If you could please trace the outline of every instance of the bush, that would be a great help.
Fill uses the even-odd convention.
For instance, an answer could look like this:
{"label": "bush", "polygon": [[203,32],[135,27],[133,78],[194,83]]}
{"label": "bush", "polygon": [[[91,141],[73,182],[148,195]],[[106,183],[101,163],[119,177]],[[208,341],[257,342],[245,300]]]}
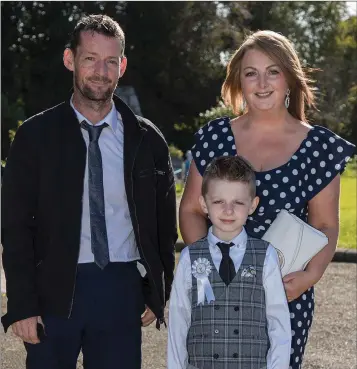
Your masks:
{"label": "bush", "polygon": [[343,171],[343,176],[350,177],[356,177],[357,175],[357,156],[355,155],[348,163],[344,172]]}
{"label": "bush", "polygon": [[176,144],[180,147],[185,151],[191,148],[194,142],[194,133],[198,131],[199,129],[210,121],[220,117],[227,116],[231,118],[235,116],[230,108],[226,107],[222,101],[218,101],[216,106],[212,107],[204,112],[200,113],[199,116],[195,118],[193,122],[189,124],[183,122],[174,124],[175,140]]}
{"label": "bush", "polygon": [[222,101],[218,101],[217,105],[204,112],[199,114],[199,117],[195,119],[195,125],[198,129],[206,124],[210,121],[220,117],[227,116],[231,118],[235,117],[236,116],[229,107],[225,106],[225,105]]}
{"label": "bush", "polygon": [[183,152],[178,148],[172,144],[170,144],[169,147],[169,152],[171,157],[181,159],[183,158]]}

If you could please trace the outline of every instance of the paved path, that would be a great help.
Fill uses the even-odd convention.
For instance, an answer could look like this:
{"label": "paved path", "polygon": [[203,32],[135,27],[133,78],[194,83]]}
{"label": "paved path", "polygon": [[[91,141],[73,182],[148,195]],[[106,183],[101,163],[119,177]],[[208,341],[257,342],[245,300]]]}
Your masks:
{"label": "paved path", "polygon": [[[357,369],[356,350],[356,333],[357,329],[356,302],[357,298],[356,287],[357,268],[356,264],[332,263],[327,270],[324,277],[317,286],[315,291],[316,303],[315,319],[313,325],[305,359],[303,369]],[[143,369],[166,369],[166,340],[167,332],[164,328],[160,333],[152,326],[143,330]],[[2,337],[2,369],[24,369],[24,350],[21,342],[10,333]],[[77,368],[82,368],[80,359]],[[5,309],[5,301],[3,301],[3,309]]]}

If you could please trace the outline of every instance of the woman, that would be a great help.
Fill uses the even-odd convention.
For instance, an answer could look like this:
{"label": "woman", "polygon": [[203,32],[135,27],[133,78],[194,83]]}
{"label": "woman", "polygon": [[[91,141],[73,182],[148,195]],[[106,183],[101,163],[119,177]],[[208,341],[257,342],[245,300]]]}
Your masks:
{"label": "woman", "polygon": [[180,208],[180,229],[185,243],[189,244],[202,237],[207,233],[207,220],[200,207],[198,199],[201,191],[202,175],[207,165],[214,157],[239,154],[248,160],[255,168],[256,176],[257,194],[260,198],[260,202],[254,214],[247,219],[246,230],[253,237],[261,238],[282,208],[286,209],[326,234],[329,240],[328,245],[312,259],[305,270],[287,275],[283,279],[291,313],[292,343],[290,367],[294,369],[300,369],[314,309],[314,293],[313,286],[319,281],[332,258],[337,244],[339,225],[339,207],[340,175],[354,150],[354,146],[324,127],[309,125],[306,121],[304,110],[305,103],[310,106],[314,106],[314,97],[293,46],[283,35],[269,31],[260,31],[250,35],[232,57],[227,68],[227,76],[222,88],[222,97],[237,115],[240,107],[244,106],[245,113],[231,120],[226,116],[210,122],[195,134],[196,142],[192,149],[193,159]]}

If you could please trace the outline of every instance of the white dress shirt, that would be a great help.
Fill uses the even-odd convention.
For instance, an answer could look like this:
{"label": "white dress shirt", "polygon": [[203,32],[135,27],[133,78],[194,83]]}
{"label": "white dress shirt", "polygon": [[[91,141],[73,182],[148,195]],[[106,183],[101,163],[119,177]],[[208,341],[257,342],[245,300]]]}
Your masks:
{"label": "white dress shirt", "polygon": [[[290,315],[286,296],[282,280],[277,254],[273,246],[269,245],[267,251],[263,269],[263,284],[265,291],[267,325],[270,342],[270,348],[267,354],[267,369],[288,369],[290,357],[291,335]],[[191,263],[188,246],[181,253],[174,280],[170,297],[168,327],[168,351],[167,355],[168,369],[188,369],[188,356],[186,344],[187,335],[191,322],[191,292],[192,286]],[[242,232],[229,242],[235,243],[230,249],[229,254],[234,263],[236,272],[238,271],[244,256],[246,248],[247,234],[243,227]],[[208,233],[209,250],[215,267],[218,271],[222,259],[222,255],[220,250],[216,243],[223,242],[213,235],[211,226]]]}
{"label": "white dress shirt", "polygon": [[[99,145],[102,157],[105,216],[108,238],[109,256],[111,262],[126,262],[140,259],[139,253],[136,243],[128,206],[124,182],[124,165],[123,161],[124,131],[122,120],[120,115],[112,101],[112,108],[106,117],[95,125],[100,125],[107,123],[109,126],[103,129],[99,138]],[[94,262],[94,256],[91,250],[91,241],[90,218],[88,183],[88,153],[85,170],[83,194],[83,206],[81,227],[80,250],[78,263],[87,263]],[[75,108],[71,100],[71,105],[75,112],[80,124],[84,119],[88,124],[94,125]],[[82,128],[81,131],[88,149],[89,139],[88,132]]]}

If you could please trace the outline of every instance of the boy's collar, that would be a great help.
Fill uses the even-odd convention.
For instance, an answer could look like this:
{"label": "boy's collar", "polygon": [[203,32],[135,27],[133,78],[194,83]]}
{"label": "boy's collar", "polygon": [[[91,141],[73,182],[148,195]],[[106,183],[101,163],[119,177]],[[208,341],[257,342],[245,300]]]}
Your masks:
{"label": "boy's collar", "polygon": [[247,234],[245,228],[243,227],[241,232],[237,235],[231,240],[227,242],[228,241],[223,241],[221,240],[212,233],[212,226],[211,226],[208,231],[207,239],[210,244],[215,245],[218,243],[216,242],[223,242],[230,243],[230,242],[234,243],[234,246],[239,247],[240,245],[244,245],[245,247],[247,240]]}

